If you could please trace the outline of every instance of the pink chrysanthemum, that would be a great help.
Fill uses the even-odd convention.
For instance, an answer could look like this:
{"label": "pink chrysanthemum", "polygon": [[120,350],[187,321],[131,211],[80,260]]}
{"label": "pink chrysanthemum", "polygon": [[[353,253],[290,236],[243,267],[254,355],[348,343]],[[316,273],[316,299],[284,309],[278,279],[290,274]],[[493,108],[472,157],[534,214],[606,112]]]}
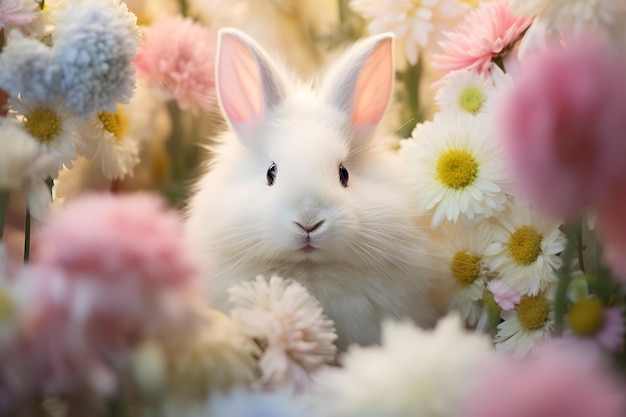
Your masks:
{"label": "pink chrysanthemum", "polygon": [[171,212],[166,211],[160,199],[149,195],[136,195],[118,196],[107,194],[93,194],[70,202],[44,225],[37,237],[37,261],[39,265],[60,270],[75,278],[103,282],[107,287],[124,286],[147,292],[173,291],[186,293],[195,289],[198,274],[196,260],[192,256],[186,240],[182,233],[180,219]]}
{"label": "pink chrysanthemum", "polygon": [[521,299],[520,293],[507,284],[506,282],[502,280],[497,279],[489,282],[487,286],[488,290],[493,293],[496,303],[505,311],[509,311],[514,309],[516,305],[520,303]]}
{"label": "pink chrysanthemum", "polygon": [[138,76],[144,77],[152,84],[162,89],[167,97],[173,97],[181,108],[195,111],[199,108],[206,110],[211,110],[216,102],[214,72],[214,65],[216,50],[216,38],[210,31],[190,19],[179,16],[174,16],[158,20],[148,27],[143,28],[143,39],[134,64],[138,71]]}
{"label": "pink chrysanthemum", "polygon": [[16,26],[20,26],[28,24],[33,21],[36,16],[36,10],[38,7],[37,3],[33,0],[3,0],[0,3],[0,29],[5,27],[14,25]]}
{"label": "pink chrysanthemum", "polygon": [[[564,346],[560,343],[552,342],[536,350],[534,354],[519,362],[503,357],[481,376],[476,385],[470,393],[459,417],[618,417],[623,417],[626,410],[626,398],[623,386],[606,370],[599,366],[597,354],[594,350]],[[497,386],[497,394],[493,391]]]}
{"label": "pink chrysanthemum", "polygon": [[511,162],[513,179],[536,207],[553,216],[568,217],[577,215],[584,207],[601,205],[612,195],[611,189],[626,179],[626,166],[623,160],[626,153],[626,121],[623,110],[626,106],[626,86],[622,81],[626,68],[626,62],[600,41],[588,37],[578,38],[564,49],[556,44],[543,53],[529,56],[524,61],[514,87],[503,99],[501,117],[501,134]]}
{"label": "pink chrysanthemum", "polygon": [[443,53],[434,56],[433,66],[443,72],[466,69],[475,71],[481,74],[489,71],[495,58],[501,58],[512,48],[523,33],[530,25],[532,19],[514,16],[510,11],[507,0],[482,1],[477,8],[466,15],[464,19],[453,32],[448,32],[444,34],[447,39],[440,41]]}

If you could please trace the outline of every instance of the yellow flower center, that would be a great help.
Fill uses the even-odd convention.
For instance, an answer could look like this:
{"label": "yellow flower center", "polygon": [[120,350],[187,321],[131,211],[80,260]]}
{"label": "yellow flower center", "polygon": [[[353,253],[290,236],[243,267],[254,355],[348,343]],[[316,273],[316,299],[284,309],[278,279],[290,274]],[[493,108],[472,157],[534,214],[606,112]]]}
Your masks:
{"label": "yellow flower center", "polygon": [[604,321],[604,307],[601,301],[595,297],[590,299],[582,299],[574,303],[569,310],[567,315],[569,327],[576,333],[583,336],[591,336],[595,334],[603,327]]}
{"label": "yellow flower center", "polygon": [[450,264],[450,271],[459,284],[464,285],[472,284],[479,276],[481,271],[481,259],[479,256],[471,255],[465,251],[458,251],[454,256]]}
{"label": "yellow flower center", "polygon": [[0,321],[9,318],[13,313],[15,309],[13,301],[11,297],[4,291],[0,291]]}
{"label": "yellow flower center", "polygon": [[526,295],[522,296],[520,302],[517,307],[517,315],[520,326],[528,330],[536,330],[544,326],[548,318],[550,310],[550,302],[544,295],[539,294],[535,296],[530,296]]}
{"label": "yellow flower center", "polygon": [[116,113],[102,112],[98,113],[98,117],[102,124],[105,130],[113,134],[116,140],[118,141],[122,140],[126,137],[128,128],[128,121],[125,115],[119,105]]}
{"label": "yellow flower center", "polygon": [[535,228],[529,225],[525,225],[518,228],[511,235],[508,241],[508,254],[516,263],[523,265],[528,265],[533,263],[537,259],[541,252],[541,248],[542,236],[537,232]]}
{"label": "yellow flower center", "polygon": [[453,149],[446,152],[440,156],[436,167],[437,179],[449,187],[457,190],[462,189],[472,184],[477,177],[478,171],[478,164],[472,155],[467,150],[459,150]]}
{"label": "yellow flower center", "polygon": [[59,136],[62,130],[61,118],[51,109],[37,109],[24,116],[23,126],[28,130],[31,135],[41,142],[46,143],[51,142]]}
{"label": "yellow flower center", "polygon": [[459,97],[459,103],[462,109],[474,115],[476,115],[481,109],[485,101],[485,99],[480,89],[475,87],[468,87],[462,91]]}

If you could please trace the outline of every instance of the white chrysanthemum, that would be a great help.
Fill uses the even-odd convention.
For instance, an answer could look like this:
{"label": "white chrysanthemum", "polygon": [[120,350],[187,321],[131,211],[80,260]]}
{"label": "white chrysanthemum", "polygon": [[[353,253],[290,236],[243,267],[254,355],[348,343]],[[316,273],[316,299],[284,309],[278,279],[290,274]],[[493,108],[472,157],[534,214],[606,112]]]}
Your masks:
{"label": "white chrysanthemum", "polygon": [[474,116],[467,113],[462,114],[447,112],[442,112],[435,115],[434,120],[418,125],[413,132],[412,138],[401,142],[400,152],[409,163],[413,183],[422,209],[434,211],[430,226],[436,226],[446,219],[455,223],[459,218],[467,222],[475,223],[505,209],[507,200],[506,190],[509,182],[506,166],[506,160],[500,145],[495,138],[489,119],[482,115]]}
{"label": "white chrysanthemum", "polygon": [[123,106],[118,106],[117,113],[100,112],[96,114],[87,122],[81,126],[80,130],[85,146],[78,150],[88,159],[93,159],[95,164],[99,165],[105,178],[110,180],[121,179],[127,176],[132,176],[134,167],[140,162],[139,155],[139,144],[136,139],[128,135],[128,121]]}
{"label": "white chrysanthemum", "polygon": [[18,99],[9,99],[9,108],[17,114],[26,130],[39,144],[39,155],[52,157],[56,163],[54,167],[44,174],[48,176],[55,178],[64,166],[72,168],[72,161],[77,158],[76,147],[81,146],[80,139],[77,132],[78,120],[60,101],[49,102],[37,101],[22,101]]}
{"label": "white chrysanthemum", "polygon": [[492,242],[485,254],[486,259],[492,270],[498,273],[501,279],[521,294],[535,295],[557,280],[556,271],[562,266],[562,260],[559,255],[565,247],[566,239],[564,235],[560,230],[561,222],[538,214],[527,208],[517,204],[511,204],[508,210],[498,216],[492,228]]}
{"label": "white chrysanthemum", "polygon": [[313,402],[322,416],[334,417],[379,416],[409,417],[418,416],[455,416],[459,414],[459,408],[468,388],[495,353],[487,336],[467,331],[458,315],[452,314],[440,320],[434,330],[423,330],[409,323],[386,321],[382,323],[382,345],[366,347],[353,345],[342,358],[343,367],[326,369],[316,374]]}
{"label": "white chrysanthemum", "polygon": [[368,29],[371,34],[377,34],[387,32],[395,33],[399,45],[403,45],[408,62],[415,65],[420,53],[435,46],[440,38],[443,30],[453,28],[463,14],[472,8],[467,2],[460,0],[436,0],[424,1],[402,0],[350,0],[350,7],[369,21]]}
{"label": "white chrysanthemum", "polygon": [[483,293],[487,281],[488,269],[483,256],[491,241],[490,225],[486,221],[472,227],[465,227],[459,223],[455,224],[446,223],[441,226],[441,233],[445,236],[445,240],[438,250],[436,255],[446,263],[446,267],[450,274],[447,279],[450,283],[450,296],[448,300],[448,307],[459,311],[461,316],[469,326],[476,326],[484,310],[482,303]]}
{"label": "white chrysanthemum", "polygon": [[36,162],[39,152],[38,142],[30,135],[26,131],[16,120],[9,117],[2,117],[0,120],[0,189],[10,189],[19,188],[24,184],[24,179],[30,175],[33,164]]}
{"label": "white chrysanthemum", "polygon": [[273,275],[268,281],[262,276],[257,276],[256,280],[239,284],[229,289],[229,298],[233,306],[231,313],[234,320],[243,328],[246,333],[260,340],[264,351],[259,363],[261,370],[261,382],[264,386],[271,387],[290,385],[297,390],[304,388],[309,382],[310,374],[322,366],[333,361],[336,353],[335,341],[337,337],[333,322],[324,315],[321,305],[302,285],[295,281],[286,280]]}
{"label": "white chrysanthemum", "polygon": [[519,303],[514,310],[504,311],[500,314],[503,320],[498,326],[494,340],[496,350],[511,353],[514,357],[522,358],[532,350],[534,346],[550,337],[554,327],[554,313],[552,308],[554,287],[552,286],[535,295],[522,295]]}
{"label": "white chrysanthemum", "polygon": [[495,92],[495,88],[490,78],[488,78],[473,71],[465,70],[451,72],[446,80],[446,84],[441,87],[435,94],[435,101],[441,110],[449,110],[476,115],[480,113],[485,113],[489,107],[489,103],[493,98]]}
{"label": "white chrysanthemum", "polygon": [[524,55],[528,50],[544,45],[547,39],[558,40],[559,34],[564,33],[571,35],[581,35],[588,31],[598,31],[609,35],[620,41],[624,41],[626,33],[623,23],[626,18],[626,3],[622,0],[509,0],[511,11],[516,15],[536,18],[520,44],[520,56]]}

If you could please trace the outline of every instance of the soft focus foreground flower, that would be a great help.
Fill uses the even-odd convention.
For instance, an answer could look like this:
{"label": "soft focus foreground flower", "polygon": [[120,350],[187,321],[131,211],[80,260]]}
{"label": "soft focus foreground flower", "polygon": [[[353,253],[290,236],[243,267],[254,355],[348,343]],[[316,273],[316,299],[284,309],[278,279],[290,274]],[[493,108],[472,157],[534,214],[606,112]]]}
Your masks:
{"label": "soft focus foreground flower", "polygon": [[268,281],[262,276],[258,276],[254,281],[242,283],[229,289],[229,298],[233,306],[230,316],[251,336],[259,339],[264,351],[259,364],[261,371],[261,382],[264,386],[273,387],[289,385],[296,390],[301,390],[307,386],[312,373],[335,359],[336,347],[334,343],[337,337],[333,322],[324,315],[321,305],[300,283],[273,276]]}
{"label": "soft focus foreground flower", "polygon": [[96,114],[87,122],[81,126],[81,134],[85,145],[82,153],[86,158],[91,159],[100,167],[105,178],[110,180],[121,179],[127,176],[132,176],[134,167],[140,162],[139,155],[139,141],[129,135],[129,122],[124,108],[118,104],[116,112],[112,113],[103,111]]}
{"label": "soft focus foreground flower", "polygon": [[600,366],[595,353],[579,348],[564,347],[559,343],[551,342],[520,362],[501,357],[485,372],[481,376],[467,398],[459,416],[463,417],[623,417],[626,412],[626,404],[625,387],[606,369]]}
{"label": "soft focus foreground flower", "polygon": [[11,25],[18,26],[24,25],[30,23],[36,16],[36,11],[38,8],[38,3],[34,0],[3,0],[0,4],[0,29]]}
{"label": "soft focus foreground flower", "polygon": [[62,74],[61,87],[66,95],[66,105],[85,120],[95,113],[101,111],[115,112],[117,103],[128,103],[132,95],[135,83],[135,71],[131,64],[137,53],[138,41],[128,20],[120,17],[119,10],[111,7],[110,2],[102,2],[95,0],[85,0],[75,4],[66,11],[55,33],[54,48]]}
{"label": "soft focus foreground flower", "polygon": [[556,273],[562,264],[562,260],[559,256],[565,247],[566,238],[559,228],[562,223],[540,215],[535,212],[522,206],[512,204],[507,211],[500,214],[494,221],[492,229],[492,242],[485,252],[486,259],[491,269],[499,274],[501,279],[521,294],[535,295],[557,280]]}
{"label": "soft focus foreground flower", "polygon": [[552,216],[569,217],[580,215],[583,209],[604,204],[615,194],[615,187],[626,182],[626,165],[622,162],[626,151],[626,120],[622,109],[626,108],[626,85],[621,81],[626,70],[626,62],[618,53],[594,38],[587,37],[568,44],[565,48],[555,45],[544,52],[530,55],[525,59],[511,91],[503,97],[499,127],[510,162],[513,180],[534,206]]}
{"label": "soft focus foreground flower", "polygon": [[508,181],[504,156],[493,134],[486,118],[464,113],[446,113],[438,113],[433,120],[418,125],[413,132],[412,139],[402,141],[400,151],[409,163],[412,174],[411,178],[423,209],[428,210],[434,209],[431,225],[436,226],[445,219],[455,222],[460,218],[468,222],[477,222],[505,209],[507,200],[506,190]]}
{"label": "soft focus foreground flower", "polygon": [[382,324],[382,345],[369,347],[351,346],[341,360],[343,367],[326,369],[317,375],[316,380],[314,402],[320,415],[349,417],[354,416],[404,417],[415,416],[456,416],[460,410],[460,402],[475,379],[494,355],[491,344],[486,336],[465,331],[458,315],[452,314],[440,320],[434,330],[423,330],[411,324],[387,321]]}
{"label": "soft focus foreground flower", "polygon": [[443,72],[465,69],[474,70],[481,74],[487,73],[495,61],[501,61],[506,54],[513,48],[520,37],[529,26],[533,19],[514,16],[510,11],[507,0],[491,0],[489,1],[482,1],[476,9],[468,13],[464,19],[455,29],[444,34],[447,39],[440,42],[443,53],[434,55],[433,66]]}
{"label": "soft focus foreground flower", "polygon": [[457,21],[470,7],[466,2],[459,0],[430,0],[424,1],[402,0],[350,0],[350,7],[369,21],[368,29],[371,34],[378,34],[390,31],[395,34],[400,44],[404,46],[407,59],[410,64],[416,64],[420,53],[436,44],[439,39],[439,33],[444,29],[452,28]]}
{"label": "soft focus foreground flower", "polygon": [[215,54],[216,50],[215,35],[199,24],[195,23],[191,19],[178,16],[174,16],[157,20],[151,26],[143,28],[144,38],[134,63],[138,71],[138,75],[145,78],[153,85],[161,89],[168,98],[173,97],[182,109],[188,109],[195,111],[199,108],[210,111],[216,103],[215,91],[214,68]]}

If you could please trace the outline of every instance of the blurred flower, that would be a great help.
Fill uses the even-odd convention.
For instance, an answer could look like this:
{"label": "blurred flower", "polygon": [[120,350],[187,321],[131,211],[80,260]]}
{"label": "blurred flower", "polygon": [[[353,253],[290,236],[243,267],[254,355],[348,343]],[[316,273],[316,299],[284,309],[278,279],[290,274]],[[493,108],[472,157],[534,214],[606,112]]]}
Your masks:
{"label": "blurred flower", "polygon": [[176,341],[168,340],[165,345],[168,353],[169,369],[169,392],[177,394],[183,398],[204,399],[211,393],[219,392],[225,393],[236,387],[250,387],[259,377],[258,359],[261,355],[261,350],[255,341],[244,332],[231,318],[216,310],[207,310],[201,317],[202,321],[198,325],[193,333],[184,340]]}
{"label": "blurred flower", "polygon": [[457,113],[443,112],[435,115],[434,120],[419,124],[412,133],[412,138],[401,142],[401,152],[409,163],[412,174],[411,180],[415,186],[422,208],[426,210],[435,209],[430,226],[436,226],[445,219],[456,223],[460,216],[463,221],[475,223],[505,209],[507,198],[505,191],[508,184],[505,160],[498,143],[495,139],[487,119],[466,113]]}
{"label": "blurred flower", "polygon": [[273,276],[267,280],[262,276],[257,276],[256,280],[239,284],[229,289],[229,299],[232,304],[231,315],[247,334],[260,340],[261,345],[264,349],[259,364],[261,371],[261,384],[269,387],[290,386],[297,390],[301,390],[307,386],[311,373],[335,359],[336,349],[334,343],[337,337],[333,322],[325,316],[319,302],[297,281],[285,280],[277,276]]}
{"label": "blurred flower", "polygon": [[598,298],[594,297],[587,297],[575,301],[568,310],[567,317],[568,326],[574,335],[584,338],[594,338],[599,346],[611,351],[615,351],[623,345],[626,331],[626,324],[624,320],[622,308],[616,307],[610,308],[606,308]]}
{"label": "blurred flower", "polygon": [[472,382],[494,355],[491,344],[486,336],[469,332],[464,329],[462,321],[458,315],[452,314],[440,320],[434,330],[423,330],[411,324],[388,321],[382,323],[382,345],[369,347],[351,346],[341,360],[343,366],[339,368],[329,368],[317,374],[313,402],[320,414],[328,417],[375,416],[399,417],[418,416],[456,416],[460,410],[461,401]]}
{"label": "blurred flower", "polygon": [[15,30],[10,32],[10,42],[5,46],[0,55],[0,88],[8,92],[14,97],[20,96],[23,101],[50,101],[59,100],[63,95],[61,88],[61,70],[55,59],[53,50],[38,40],[23,36]]}
{"label": "blurred flower", "polygon": [[623,283],[626,283],[626,250],[626,216],[623,215],[626,213],[626,187],[621,187],[612,191],[610,199],[598,209],[598,231],[603,247],[602,257],[605,263],[610,267],[613,277]]}
{"label": "blurred flower", "polygon": [[519,292],[510,287],[507,283],[500,279],[494,279],[488,283],[487,288],[493,295],[496,302],[502,310],[507,311],[513,310],[516,305],[520,303],[521,299]]}
{"label": "blurred flower", "polygon": [[134,167],[140,162],[139,155],[139,142],[134,138],[129,136],[129,123],[124,108],[118,104],[116,113],[102,112],[97,113],[88,121],[81,126],[80,132],[85,145],[81,153],[89,159],[94,159],[94,162],[100,166],[104,176],[109,180],[122,179],[127,176],[132,176]]}
{"label": "blurred flower", "polygon": [[551,342],[520,362],[502,356],[482,373],[477,375],[477,383],[467,396],[464,406],[460,408],[460,417],[607,417],[622,417],[626,411],[626,398],[623,385],[606,369],[600,366],[594,354],[581,349],[564,349],[560,343]]}
{"label": "blurred flower", "polygon": [[211,110],[216,102],[215,92],[214,67],[216,49],[215,36],[205,28],[189,19],[178,16],[174,16],[156,21],[151,26],[143,28],[144,38],[134,63],[137,69],[139,76],[144,77],[154,86],[160,89],[168,98],[173,97],[181,108],[196,111],[200,108],[204,110]]}
{"label": "blurred flower", "polygon": [[453,27],[457,21],[470,7],[466,2],[459,0],[432,0],[426,1],[398,0],[350,0],[350,7],[369,21],[368,29],[371,34],[378,34],[386,32],[393,32],[401,45],[405,48],[404,52],[409,63],[413,65],[417,63],[420,52],[433,47],[437,42],[442,30]]}
{"label": "blurred flower", "polygon": [[542,216],[531,210],[517,204],[511,204],[508,210],[502,213],[495,219],[492,231],[492,243],[485,252],[485,257],[492,270],[498,273],[501,279],[521,294],[535,295],[557,280],[556,271],[562,266],[562,260],[559,255],[565,247],[566,239],[564,235],[560,230],[561,222]]}
{"label": "blurred flower", "polygon": [[476,9],[468,13],[461,23],[454,30],[444,33],[446,39],[439,42],[444,53],[434,55],[433,66],[443,72],[465,69],[473,70],[481,74],[487,73],[495,61],[500,60],[513,48],[518,40],[531,23],[532,19],[516,17],[510,12],[507,0],[482,1]]}
{"label": "blurred flower", "polygon": [[437,250],[436,255],[447,263],[449,275],[445,278],[451,282],[450,296],[448,302],[449,308],[459,310],[461,316],[465,323],[472,327],[476,326],[483,311],[482,302],[483,292],[487,278],[488,269],[483,259],[483,254],[491,242],[489,223],[483,222],[475,226],[467,227],[457,224],[445,223],[441,229],[446,238],[444,244]]}
{"label": "blurred flower", "polygon": [[535,295],[522,295],[519,303],[514,310],[501,312],[502,321],[497,327],[497,332],[494,339],[496,351],[509,352],[516,358],[521,358],[528,354],[537,344],[546,340],[551,336],[554,325],[554,313],[552,309],[553,300],[548,296],[554,288],[550,288]]}
{"label": "blurred flower", "polygon": [[76,145],[80,146],[80,138],[77,133],[78,119],[64,106],[62,101],[25,101],[18,99],[9,99],[9,108],[22,119],[22,125],[31,136],[38,141],[40,155],[53,157],[55,164],[45,175],[54,178],[64,166],[72,168],[72,161],[77,158]]}
{"label": "blurred flower", "polygon": [[66,11],[55,33],[54,49],[62,74],[61,87],[67,98],[65,105],[83,119],[89,118],[92,114],[102,111],[115,112],[117,103],[128,103],[132,95],[135,83],[135,71],[131,64],[137,52],[137,39],[128,20],[120,18],[119,11],[98,0],[85,0],[75,4]]}
{"label": "blurred flower", "polygon": [[626,142],[622,139],[626,133],[626,119],[620,109],[626,106],[626,87],[620,81],[626,69],[626,62],[615,52],[593,38],[580,39],[576,44],[570,44],[564,49],[556,45],[543,53],[527,56],[510,94],[503,96],[500,129],[511,164],[513,180],[534,206],[550,215],[562,217],[573,217],[581,214],[584,209],[601,204],[611,198],[616,184],[624,183],[626,171],[622,156],[626,154]]}
{"label": "blurred flower", "polygon": [[3,0],[0,4],[0,29],[13,25],[18,26],[24,25],[30,23],[36,16],[36,11],[38,8],[38,3],[34,0]]}
{"label": "blurred flower", "polygon": [[446,78],[445,85],[438,89],[435,95],[435,100],[440,110],[450,110],[467,113],[474,115],[485,112],[488,107],[487,102],[493,99],[495,89],[490,78],[469,70],[452,71]]}
{"label": "blurred flower", "polygon": [[577,36],[592,31],[599,33],[605,33],[613,37],[623,37],[625,33],[623,23],[626,13],[626,4],[621,0],[603,0],[599,1],[591,0],[508,0],[512,12],[516,15],[535,19],[520,44],[520,55],[524,56],[527,52],[535,48],[544,46],[546,42],[559,41],[560,35]]}

